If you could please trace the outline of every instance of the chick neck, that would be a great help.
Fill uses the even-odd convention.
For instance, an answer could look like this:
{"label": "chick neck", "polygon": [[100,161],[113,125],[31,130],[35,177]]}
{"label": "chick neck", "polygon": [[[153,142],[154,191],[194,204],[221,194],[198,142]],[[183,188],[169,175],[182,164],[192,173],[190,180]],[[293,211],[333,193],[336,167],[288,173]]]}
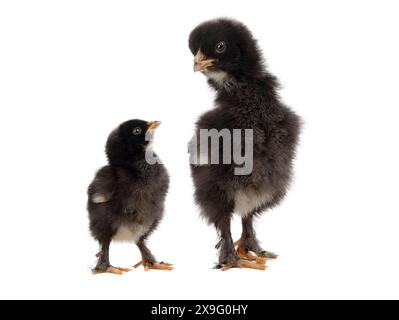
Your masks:
{"label": "chick neck", "polygon": [[132,148],[124,148],[123,145],[119,145],[113,144],[112,147],[108,147],[106,151],[107,157],[108,157],[108,161],[111,166],[123,167],[129,169],[135,168],[138,165],[146,161],[145,156],[145,150],[146,150],[145,146],[139,146]]}
{"label": "chick neck", "polygon": [[275,76],[266,71],[262,71],[262,72],[250,74],[241,72],[233,73],[228,73],[224,71],[208,71],[204,72],[208,80],[208,84],[217,92],[219,98],[231,98],[241,100],[246,100],[259,99],[261,96],[274,99],[278,99],[277,90],[279,85]]}

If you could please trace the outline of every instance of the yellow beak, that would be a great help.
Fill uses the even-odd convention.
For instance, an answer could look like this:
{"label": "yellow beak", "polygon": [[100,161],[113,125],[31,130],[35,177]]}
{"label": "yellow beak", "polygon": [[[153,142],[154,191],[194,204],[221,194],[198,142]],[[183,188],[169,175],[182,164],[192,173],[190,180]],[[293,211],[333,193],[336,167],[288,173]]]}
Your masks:
{"label": "yellow beak", "polygon": [[205,55],[200,51],[202,50],[198,50],[197,54],[195,55],[194,62],[194,72],[206,70],[209,67],[213,65],[215,60],[213,59],[207,59]]}
{"label": "yellow beak", "polygon": [[149,125],[148,130],[152,130],[152,131],[156,129],[161,123],[160,121],[151,121],[146,123]]}

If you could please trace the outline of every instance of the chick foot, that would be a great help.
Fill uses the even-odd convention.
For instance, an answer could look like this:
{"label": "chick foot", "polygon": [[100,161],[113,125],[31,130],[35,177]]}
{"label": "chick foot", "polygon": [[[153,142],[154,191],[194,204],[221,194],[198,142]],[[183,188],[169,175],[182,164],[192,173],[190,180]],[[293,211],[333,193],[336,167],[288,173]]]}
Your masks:
{"label": "chick foot", "polygon": [[258,264],[266,264],[267,260],[271,259],[275,259],[279,256],[277,254],[263,250],[259,251],[255,254],[251,251],[244,245],[244,241],[240,238],[235,244],[238,256],[242,259],[251,261],[255,261]]}
{"label": "chick foot", "polygon": [[221,271],[225,271],[230,269],[233,268],[243,268],[259,270],[266,270],[267,266],[264,264],[259,264],[255,262],[252,262],[248,260],[244,259],[240,259],[235,262],[226,264],[222,264],[220,267]]}
{"label": "chick foot", "polygon": [[128,272],[132,270],[127,268],[112,267],[114,266],[109,266],[105,268],[96,268],[92,269],[92,274],[95,275],[95,274],[108,273],[119,275],[122,275],[124,272]]}
{"label": "chick foot", "polygon": [[165,270],[170,271],[174,269],[175,268],[171,265],[173,264],[162,262],[158,263],[154,263],[141,260],[136,264],[132,267],[137,268],[141,265],[145,266],[144,267],[144,270],[147,271],[152,269],[157,270]]}

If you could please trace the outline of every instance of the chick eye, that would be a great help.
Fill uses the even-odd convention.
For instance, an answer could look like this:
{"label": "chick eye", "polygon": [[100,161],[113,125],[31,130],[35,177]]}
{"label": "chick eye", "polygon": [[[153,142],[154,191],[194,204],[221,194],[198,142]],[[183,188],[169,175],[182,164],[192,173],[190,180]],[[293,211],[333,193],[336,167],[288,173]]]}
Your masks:
{"label": "chick eye", "polygon": [[133,134],[136,135],[140,135],[142,131],[143,130],[139,127],[135,127],[133,130]]}
{"label": "chick eye", "polygon": [[227,47],[225,42],[224,41],[220,41],[222,42],[217,43],[215,47],[215,51],[218,53],[223,53],[225,52]]}

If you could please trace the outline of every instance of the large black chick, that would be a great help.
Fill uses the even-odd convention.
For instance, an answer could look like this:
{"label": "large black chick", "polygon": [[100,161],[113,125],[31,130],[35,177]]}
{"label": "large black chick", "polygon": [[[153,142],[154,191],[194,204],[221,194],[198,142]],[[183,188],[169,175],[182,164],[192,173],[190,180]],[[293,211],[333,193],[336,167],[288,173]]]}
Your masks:
{"label": "large black chick", "polygon": [[159,125],[159,121],[148,122],[140,120],[130,120],[121,124],[109,135],[106,145],[106,153],[109,164],[103,167],[97,172],[93,181],[88,187],[88,208],[90,223],[90,229],[93,236],[100,244],[100,251],[97,255],[98,261],[92,273],[108,273],[121,274],[131,269],[117,268],[110,265],[109,258],[109,247],[112,240],[134,242],[138,247],[143,258],[135,267],[142,264],[146,270],[150,269],[171,270],[171,265],[163,263],[158,263],[146,245],[146,241],[150,234],[155,230],[162,218],[164,209],[164,201],[168,190],[169,176],[164,166],[157,159],[151,148],[154,131]]}
{"label": "large black chick", "polygon": [[[194,57],[194,71],[200,71],[207,77],[209,85],[216,90],[215,107],[201,116],[196,124],[196,136],[200,136],[200,129],[226,129],[231,132],[235,129],[253,129],[253,168],[251,174],[235,175],[235,164],[211,164],[204,162],[190,165],[195,188],[195,199],[207,221],[216,227],[220,238],[216,248],[220,249],[218,266],[225,270],[234,267],[240,267],[264,270],[267,259],[274,259],[278,255],[264,250],[260,245],[254,232],[253,219],[264,211],[277,205],[284,197],[289,186],[293,170],[292,165],[300,131],[300,118],[285,105],[281,101],[277,92],[278,86],[277,79],[266,70],[261,53],[254,38],[246,26],[239,22],[228,19],[217,19],[202,23],[193,30],[189,37],[189,47]],[[233,213],[239,214],[242,219],[242,236],[237,242],[233,243],[230,226]],[[225,148],[224,142],[219,148]]]}

